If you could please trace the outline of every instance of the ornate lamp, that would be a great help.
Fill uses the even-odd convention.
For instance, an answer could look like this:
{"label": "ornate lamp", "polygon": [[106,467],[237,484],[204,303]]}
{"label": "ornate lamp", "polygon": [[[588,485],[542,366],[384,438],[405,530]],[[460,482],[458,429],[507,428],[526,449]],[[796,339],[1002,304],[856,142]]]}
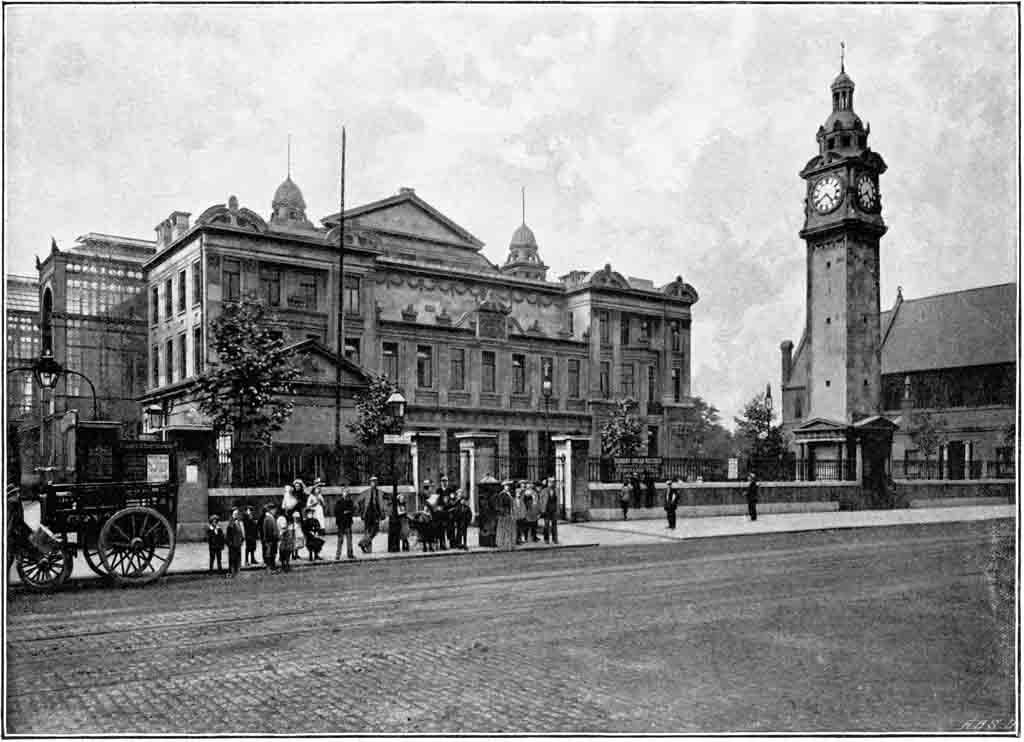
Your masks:
{"label": "ornate lamp", "polygon": [[41,355],[35,362],[32,369],[35,378],[40,387],[51,390],[54,389],[57,383],[64,372],[64,370],[60,363],[55,360],[50,349],[45,349]]}
{"label": "ornate lamp", "polygon": [[388,398],[386,402],[386,407],[390,416],[400,422],[404,421],[407,399],[396,389]]}

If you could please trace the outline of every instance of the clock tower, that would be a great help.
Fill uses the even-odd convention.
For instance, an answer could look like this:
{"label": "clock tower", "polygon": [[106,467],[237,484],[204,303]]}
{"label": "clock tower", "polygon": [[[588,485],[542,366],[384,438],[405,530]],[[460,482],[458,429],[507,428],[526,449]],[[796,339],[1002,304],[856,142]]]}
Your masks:
{"label": "clock tower", "polygon": [[887,169],[882,157],[868,148],[869,126],[864,125],[853,109],[854,81],[842,70],[831,85],[832,112],[817,133],[818,152],[799,173],[806,182],[805,221],[799,236],[806,241],[807,301],[803,351],[806,355],[806,419],[821,419],[848,426],[879,413],[881,396],[879,251],[880,239],[887,229],[882,217],[879,177]]}

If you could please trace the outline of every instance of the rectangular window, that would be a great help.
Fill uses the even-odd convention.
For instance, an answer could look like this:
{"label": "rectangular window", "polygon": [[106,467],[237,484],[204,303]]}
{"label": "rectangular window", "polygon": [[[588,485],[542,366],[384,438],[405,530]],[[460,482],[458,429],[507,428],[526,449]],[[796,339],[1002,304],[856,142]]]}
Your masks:
{"label": "rectangular window", "polygon": [[360,277],[346,274],[344,280],[344,312],[351,314],[360,314]]}
{"label": "rectangular window", "polygon": [[575,335],[574,322],[574,313],[570,311],[568,314],[568,331],[570,335]]}
{"label": "rectangular window", "polygon": [[465,389],[465,350],[461,348],[452,348],[450,360],[450,379],[449,381],[451,389],[461,391]]}
{"label": "rectangular window", "polygon": [[223,259],[222,276],[223,296],[225,301],[238,301],[241,297],[241,269],[240,262],[235,259]]}
{"label": "rectangular window", "polygon": [[568,364],[568,395],[572,398],[580,398],[580,361],[577,359],[569,359]]}
{"label": "rectangular window", "polygon": [[165,280],[164,291],[164,310],[165,320],[169,320],[172,316],[173,312],[173,286],[172,277]]}
{"label": "rectangular window", "polygon": [[610,324],[609,313],[606,311],[599,311],[597,314],[597,319],[599,328],[600,345],[606,345],[610,344]]}
{"label": "rectangular window", "polygon": [[653,402],[657,401],[657,382],[656,367],[653,365],[648,365],[647,370],[647,396],[648,402]]}
{"label": "rectangular window", "polygon": [[300,278],[299,283],[299,295],[304,306],[308,309],[317,309],[318,303],[317,286],[316,277],[307,275]]}
{"label": "rectangular window", "polygon": [[620,344],[624,346],[630,344],[630,316],[622,312],[620,319]]}
{"label": "rectangular window", "polygon": [[481,390],[485,393],[495,393],[495,353],[491,351],[483,351],[481,355],[482,361],[482,367]]}
{"label": "rectangular window", "polygon": [[518,354],[512,354],[513,380],[513,393],[518,394],[525,394],[526,390],[525,377],[525,366],[526,360],[524,355]]}
{"label": "rectangular window", "polygon": [[673,396],[674,402],[681,402],[681,369],[678,367],[673,367],[671,373]]}
{"label": "rectangular window", "polygon": [[417,345],[417,387],[427,389],[432,388],[433,372],[433,346]]}
{"label": "rectangular window", "polygon": [[159,301],[159,289],[156,285],[151,288],[151,324],[157,324],[159,321],[159,310],[160,306]]}
{"label": "rectangular window", "polygon": [[160,375],[160,357],[159,346],[155,345],[151,348],[152,380],[152,387],[157,388],[161,386]]}
{"label": "rectangular window", "polygon": [[202,328],[200,325],[193,328],[193,352],[194,374],[197,376],[203,374],[203,351]]}
{"label": "rectangular window", "polygon": [[639,336],[641,341],[646,341],[650,339],[651,320],[647,318],[639,318]]}
{"label": "rectangular window", "polygon": [[386,342],[382,345],[383,351],[383,374],[393,381],[398,379],[398,343]]}
{"label": "rectangular window", "polygon": [[178,356],[177,361],[178,367],[176,376],[179,378],[184,378],[188,376],[187,367],[187,352],[186,337],[183,333],[178,336]]}
{"label": "rectangular window", "polygon": [[281,303],[281,274],[279,269],[270,267],[261,266],[260,271],[260,289],[262,297],[268,306],[279,307]]}
{"label": "rectangular window", "polygon": [[358,366],[360,363],[360,338],[355,337],[345,339],[345,358]]}
{"label": "rectangular window", "polygon": [[197,261],[192,264],[192,299],[193,305],[198,305],[201,303],[203,294],[202,275],[201,261]]}
{"label": "rectangular window", "polygon": [[681,349],[681,341],[680,324],[677,319],[671,322],[671,350],[678,353]]}
{"label": "rectangular window", "polygon": [[602,398],[610,398],[610,362],[606,361],[602,361],[600,364],[600,369],[599,384],[600,394]]}
{"label": "rectangular window", "polygon": [[169,384],[174,382],[176,379],[174,375],[174,364],[175,360],[173,338],[169,338],[166,342],[165,363],[167,381]]}
{"label": "rectangular window", "polygon": [[621,364],[620,373],[620,383],[622,395],[627,398],[634,398],[635,392],[635,371],[632,363]]}
{"label": "rectangular window", "polygon": [[185,311],[186,307],[187,288],[186,283],[186,272],[183,268],[178,275],[178,304],[177,309],[179,313]]}

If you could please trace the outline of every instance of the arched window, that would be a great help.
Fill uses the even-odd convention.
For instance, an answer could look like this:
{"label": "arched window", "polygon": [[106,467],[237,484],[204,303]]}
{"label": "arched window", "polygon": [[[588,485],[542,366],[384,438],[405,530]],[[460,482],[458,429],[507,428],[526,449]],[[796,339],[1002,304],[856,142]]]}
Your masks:
{"label": "arched window", "polygon": [[42,315],[40,324],[42,332],[42,347],[43,351],[53,351],[52,333],[52,322],[53,300],[51,288],[49,286],[44,290],[42,304]]}

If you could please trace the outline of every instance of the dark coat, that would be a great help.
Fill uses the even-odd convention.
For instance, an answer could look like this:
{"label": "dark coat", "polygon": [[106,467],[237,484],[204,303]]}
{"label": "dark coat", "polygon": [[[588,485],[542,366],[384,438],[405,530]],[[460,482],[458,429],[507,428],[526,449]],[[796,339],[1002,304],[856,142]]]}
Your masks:
{"label": "dark coat", "polygon": [[355,504],[350,497],[342,496],[337,499],[334,506],[334,515],[338,529],[346,530],[352,527],[355,508]]}
{"label": "dark coat", "polygon": [[750,481],[747,488],[746,492],[746,496],[748,503],[758,503],[758,486],[756,481]]}
{"label": "dark coat", "polygon": [[264,514],[261,525],[262,542],[269,544],[276,543],[279,538],[276,518],[269,512]]}
{"label": "dark coat", "polygon": [[230,520],[227,526],[225,538],[226,544],[230,549],[241,549],[245,539],[245,527],[242,521]]}
{"label": "dark coat", "polygon": [[667,487],[664,506],[666,511],[672,511],[677,509],[679,496],[678,491],[671,483]]}
{"label": "dark coat", "polygon": [[256,518],[247,516],[243,516],[242,522],[244,531],[244,539],[247,544],[255,544],[259,538],[259,524]]}
{"label": "dark coat", "polygon": [[222,531],[219,526],[214,527],[212,525],[208,527],[206,536],[210,551],[222,551],[225,544],[225,539],[223,531]]}

